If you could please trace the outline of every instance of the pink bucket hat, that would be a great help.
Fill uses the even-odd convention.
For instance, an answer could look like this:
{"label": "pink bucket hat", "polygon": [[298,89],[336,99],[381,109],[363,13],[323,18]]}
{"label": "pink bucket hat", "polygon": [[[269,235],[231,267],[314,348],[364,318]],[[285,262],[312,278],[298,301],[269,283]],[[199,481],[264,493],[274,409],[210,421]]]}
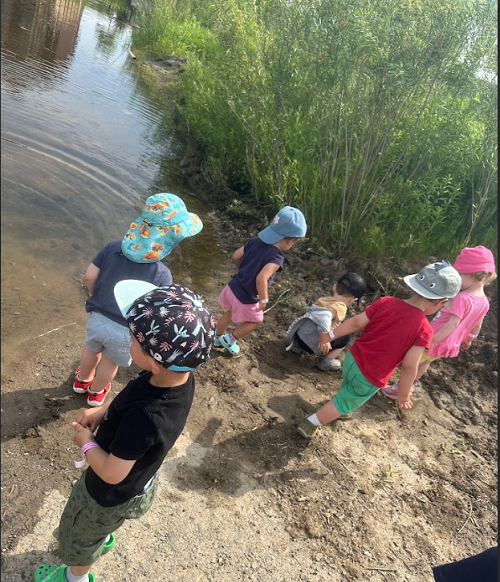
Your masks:
{"label": "pink bucket hat", "polygon": [[488,272],[495,273],[495,264],[492,252],[484,246],[479,246],[472,248],[467,247],[462,249],[453,266],[459,273],[463,273]]}

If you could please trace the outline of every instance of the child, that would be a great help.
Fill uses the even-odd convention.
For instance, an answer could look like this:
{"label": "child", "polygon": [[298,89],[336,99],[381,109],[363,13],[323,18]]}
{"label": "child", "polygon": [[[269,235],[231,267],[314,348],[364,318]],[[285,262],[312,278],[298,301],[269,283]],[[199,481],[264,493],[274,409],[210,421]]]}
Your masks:
{"label": "child", "polygon": [[[237,341],[257,328],[263,320],[263,310],[268,302],[268,287],[277,272],[282,270],[284,259],[283,251],[290,250],[298,239],[305,236],[307,229],[306,221],[301,211],[288,205],[278,212],[269,226],[233,253],[232,260],[239,265],[238,272],[225,287],[218,298],[219,305],[226,311],[217,322],[214,346],[223,347],[234,357],[241,351]],[[224,334],[231,321],[239,326],[232,333]]]}
{"label": "child", "polygon": [[163,193],[148,197],[140,218],[133,222],[122,241],[112,242],[102,249],[92,261],[85,273],[85,283],[91,295],[86,302],[86,310],[89,314],[86,339],[79,366],[75,374],[73,389],[76,393],[87,394],[87,405],[94,407],[102,406],[119,366],[129,366],[131,362],[130,355],[130,337],[125,320],[118,309],[113,293],[114,286],[119,281],[132,278],[148,282],[158,286],[170,285],[173,281],[170,271],[161,261],[182,240],[200,232],[203,224],[197,215],[188,213],[183,201],[174,194]]}
{"label": "child", "polygon": [[[298,354],[306,353],[319,355],[318,340],[320,334],[336,327],[344,320],[349,306],[363,296],[366,291],[366,284],[363,278],[356,273],[348,272],[343,275],[333,287],[333,297],[323,297],[317,300],[303,316],[295,320],[287,331],[287,339],[290,345],[286,349]],[[336,358],[343,350],[349,341],[351,335],[346,335],[330,342],[331,351],[316,365],[323,371],[333,371],[341,369],[341,362]]]}
{"label": "child", "polygon": [[396,368],[401,362],[401,384],[398,400],[399,408],[409,410],[413,405],[409,396],[411,385],[416,376],[418,363],[424,349],[429,347],[432,336],[432,329],[425,316],[434,313],[459,292],[461,281],[459,274],[449,263],[443,261],[425,266],[418,274],[408,276],[403,279],[413,292],[409,299],[403,300],[388,296],[380,298],[368,307],[365,312],[349,319],[339,325],[335,332],[331,331],[321,334],[318,342],[319,350],[326,354],[330,349],[329,342],[337,337],[364,330],[345,356],[341,389],[330,401],[298,426],[298,432],[305,438],[313,438],[319,427],[353,411],[373,396],[379,389],[384,387]]}
{"label": "child", "polygon": [[[434,334],[428,351],[424,352],[420,361],[415,382],[425,373],[431,362],[440,357],[452,358],[457,356],[461,346],[465,349],[469,348],[472,340],[478,336],[484,317],[489,309],[489,302],[484,293],[484,287],[496,279],[494,256],[490,250],[482,246],[478,246],[474,248],[463,248],[453,266],[459,273],[461,277],[461,291],[451,301],[449,306],[445,306],[431,323]],[[383,394],[392,399],[397,399],[398,395],[399,383],[396,383],[382,390]],[[413,386],[410,390],[410,397],[413,392]]]}
{"label": "child", "polygon": [[[185,287],[175,285],[157,288],[151,284],[138,281],[122,281],[115,286],[116,300],[132,335],[131,358],[144,371],[131,381],[111,402],[99,409],[87,410],[72,425],[75,431],[73,441],[80,447],[89,467],[74,486],[60,521],[58,553],[65,565],[41,565],[35,572],[35,582],[94,582],[95,578],[90,571],[92,564],[116,544],[113,534],[127,519],[140,517],[151,507],[158,485],[157,473],[164,459],[183,430],[193,401],[195,386],[192,370],[208,362],[212,345],[215,322],[203,299]],[[93,433],[99,425],[95,438]]]}

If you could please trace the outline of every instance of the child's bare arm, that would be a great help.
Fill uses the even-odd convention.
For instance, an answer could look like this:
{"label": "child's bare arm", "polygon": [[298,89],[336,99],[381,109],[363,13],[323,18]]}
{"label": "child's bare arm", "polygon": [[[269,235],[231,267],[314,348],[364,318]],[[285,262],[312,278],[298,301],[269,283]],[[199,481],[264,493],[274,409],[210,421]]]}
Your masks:
{"label": "child's bare arm", "polygon": [[424,346],[413,345],[406,353],[402,361],[399,384],[398,399],[398,404],[401,409],[408,410],[412,408],[413,404],[410,399],[410,391],[417,374],[418,367],[421,357],[425,350]]}
{"label": "child's bare arm", "polygon": [[90,295],[93,295],[95,284],[97,280],[100,270],[97,266],[91,263],[88,267],[85,273],[84,279],[85,285],[88,290]]}
{"label": "child's bare arm", "polygon": [[242,261],[244,254],[244,248],[243,246],[238,249],[232,254],[232,260],[237,264],[238,264]]}
{"label": "child's bare arm", "polygon": [[267,263],[262,269],[259,273],[256,280],[256,284],[257,292],[259,299],[259,307],[255,310],[259,311],[265,308],[268,301],[268,282],[270,277],[279,270],[279,265],[272,263]]}
{"label": "child's bare arm", "polygon": [[[112,484],[117,484],[124,480],[130,472],[135,463],[135,460],[125,460],[108,453],[99,447],[95,447],[88,450],[86,454],[86,458],[89,465],[100,478],[107,483]],[[75,431],[73,441],[81,448],[85,444],[89,442],[95,442],[94,436],[90,430],[82,426],[78,422],[73,422],[72,425]]]}
{"label": "child's bare arm", "polygon": [[[361,330],[368,324],[369,320],[364,312],[357,315],[344,321],[344,322],[334,329],[335,338],[351,334]],[[325,355],[330,349],[330,342],[332,341],[328,332],[324,332],[319,336],[318,345],[319,350]]]}
{"label": "child's bare arm", "polygon": [[433,336],[431,343],[431,348],[438,343],[447,337],[457,328],[461,321],[459,317],[453,314],[450,314],[449,321],[440,328]]}
{"label": "child's bare arm", "polygon": [[484,318],[483,318],[478,322],[480,323],[476,324],[470,332],[468,338],[462,342],[461,348],[462,347],[463,349],[467,349],[470,347],[472,340],[476,338],[481,330],[482,324]]}

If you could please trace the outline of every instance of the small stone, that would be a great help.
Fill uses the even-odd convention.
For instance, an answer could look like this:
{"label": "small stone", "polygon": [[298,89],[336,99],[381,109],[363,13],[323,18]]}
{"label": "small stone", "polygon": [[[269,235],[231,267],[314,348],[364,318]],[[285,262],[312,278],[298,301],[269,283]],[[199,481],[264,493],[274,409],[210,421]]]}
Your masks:
{"label": "small stone", "polygon": [[20,314],[20,312],[13,312],[13,315],[19,316]]}
{"label": "small stone", "polygon": [[36,279],[36,276],[32,275],[32,278],[35,279]]}
{"label": "small stone", "polygon": [[318,562],[320,562],[323,558],[323,554],[321,553],[317,553],[315,556],[315,560]]}

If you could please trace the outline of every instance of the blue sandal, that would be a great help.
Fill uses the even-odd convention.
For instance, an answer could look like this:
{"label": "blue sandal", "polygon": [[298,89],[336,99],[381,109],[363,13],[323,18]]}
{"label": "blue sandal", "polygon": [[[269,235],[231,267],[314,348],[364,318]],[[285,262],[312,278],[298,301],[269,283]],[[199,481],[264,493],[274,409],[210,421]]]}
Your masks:
{"label": "blue sandal", "polygon": [[237,342],[231,342],[229,334],[225,334],[225,335],[219,337],[221,345],[233,356],[235,356],[240,353],[240,348]]}
{"label": "blue sandal", "polygon": [[[42,564],[37,568],[35,572],[34,577],[35,582],[67,582],[66,573],[66,569],[69,567],[65,565],[56,566],[58,565],[50,565]],[[89,571],[89,582],[95,582],[95,576]]]}

